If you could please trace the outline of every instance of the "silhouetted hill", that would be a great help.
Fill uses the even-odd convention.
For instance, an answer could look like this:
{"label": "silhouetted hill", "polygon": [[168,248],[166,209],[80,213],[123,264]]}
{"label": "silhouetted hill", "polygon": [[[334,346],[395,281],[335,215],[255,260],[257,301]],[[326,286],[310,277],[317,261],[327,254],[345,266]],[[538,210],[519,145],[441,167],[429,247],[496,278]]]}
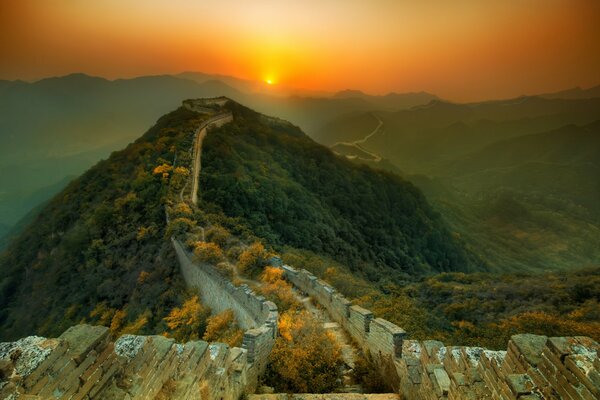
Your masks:
{"label": "silhouetted hill", "polygon": [[[600,98],[571,100],[534,97],[522,97],[517,99],[467,104],[458,104],[435,100],[427,104],[396,112],[375,112],[383,122],[382,134],[373,135],[363,146],[396,164],[401,169],[411,173],[427,173],[436,165],[481,148],[496,141],[522,135],[550,130],[569,124],[586,124],[596,120],[600,112]],[[357,124],[362,117],[358,113],[349,114],[346,122],[343,116],[324,124],[314,135],[318,140],[328,144],[355,138],[360,134],[346,127]]]}
{"label": "silhouetted hill", "polygon": [[427,104],[435,100],[439,100],[438,96],[425,92],[395,93],[392,92],[386,95],[378,96],[366,94],[358,90],[344,90],[334,94],[333,98],[357,98],[362,99],[372,104],[374,110],[378,110],[395,111],[403,109],[407,109],[416,106]]}
{"label": "silhouetted hill", "polygon": [[549,98],[575,99],[595,98],[600,97],[600,85],[596,85],[587,89],[582,89],[581,87],[577,87],[561,91],[550,93],[540,95],[540,97]]}

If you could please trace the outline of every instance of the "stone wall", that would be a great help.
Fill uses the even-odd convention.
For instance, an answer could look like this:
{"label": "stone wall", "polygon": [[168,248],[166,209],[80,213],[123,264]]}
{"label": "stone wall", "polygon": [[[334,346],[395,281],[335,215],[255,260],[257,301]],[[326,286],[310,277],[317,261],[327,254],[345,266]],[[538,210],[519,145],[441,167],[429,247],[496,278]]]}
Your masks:
{"label": "stone wall", "polygon": [[238,348],[230,348],[223,344],[198,341],[179,344],[170,339],[160,336],[146,336],[124,335],[115,342],[110,341],[108,328],[99,326],[79,325],[67,329],[58,339],[31,337],[10,343],[0,343],[0,398],[5,399],[155,399],[239,399],[253,383],[253,364],[249,362],[246,350]]}
{"label": "stone wall", "polygon": [[238,399],[245,393],[253,393],[264,370],[277,334],[278,311],[276,305],[253,293],[246,285],[237,287],[217,273],[211,265],[193,263],[192,257],[177,240],[173,240],[183,275],[187,285],[199,288],[204,303],[209,305],[216,313],[231,308],[245,331],[241,348],[231,348],[224,344],[197,341],[181,344],[162,336],[147,336],[125,335],[114,342],[110,340],[108,327],[78,325],[70,328],[58,338],[27,337],[16,342],[0,343],[0,399],[26,398],[31,399],[59,398],[64,399]]}
{"label": "stone wall", "polygon": [[498,399],[515,400],[554,399],[585,400],[600,399],[600,345],[588,337],[567,337],[551,338],[529,334],[514,335],[509,342],[507,351],[492,351],[478,347],[446,346],[442,342],[431,340],[419,341],[407,339],[407,333],[401,328],[390,322],[380,318],[375,318],[372,312],[359,306],[353,305],[333,288],[305,270],[299,270],[283,265],[284,275],[296,288],[312,297],[328,311],[332,318],[348,332],[360,348],[371,355],[380,368],[382,375],[394,389],[398,391],[402,398],[435,400],[444,399]]}
{"label": "stone wall", "polygon": [[247,353],[246,361],[249,365],[249,389],[255,386],[259,376],[263,373],[266,367],[268,357],[274,344],[277,333],[278,312],[275,304],[257,295],[246,285],[236,286],[221,275],[209,264],[195,262],[191,253],[187,251],[179,241],[173,238],[172,242],[175,249],[184,279],[188,287],[194,287],[199,290],[203,303],[209,306],[215,314],[228,309],[232,310],[240,326],[245,330],[242,347]]}

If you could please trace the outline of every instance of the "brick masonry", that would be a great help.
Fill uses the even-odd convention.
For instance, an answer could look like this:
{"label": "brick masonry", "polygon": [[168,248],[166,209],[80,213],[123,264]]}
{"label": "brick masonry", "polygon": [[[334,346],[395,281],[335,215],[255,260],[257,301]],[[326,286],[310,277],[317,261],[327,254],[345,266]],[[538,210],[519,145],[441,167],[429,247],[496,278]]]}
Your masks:
{"label": "brick masonry", "polygon": [[332,318],[342,326],[362,349],[370,354],[379,366],[383,375],[402,398],[435,400],[444,399],[492,399],[515,400],[554,399],[585,400],[600,399],[600,344],[587,337],[569,337],[551,338],[531,334],[514,335],[509,342],[506,351],[493,351],[478,347],[446,346],[438,341],[427,340],[423,341],[409,340],[405,331],[391,322],[374,316],[372,312],[359,306],[353,305],[333,288],[305,270],[299,270],[283,265],[284,275],[296,288],[312,297],[328,311]]}

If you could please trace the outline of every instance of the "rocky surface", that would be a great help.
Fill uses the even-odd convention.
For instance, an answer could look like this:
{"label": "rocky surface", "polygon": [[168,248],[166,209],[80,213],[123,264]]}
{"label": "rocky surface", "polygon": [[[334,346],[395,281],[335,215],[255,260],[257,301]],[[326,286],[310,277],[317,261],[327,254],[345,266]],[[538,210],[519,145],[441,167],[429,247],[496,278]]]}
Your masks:
{"label": "rocky surface", "polygon": [[36,337],[25,338],[16,342],[0,344],[3,362],[0,389],[0,399],[238,399],[247,389],[253,366],[247,362],[245,349],[228,347],[220,343],[211,344],[201,341],[180,344],[161,336],[143,336],[125,335],[114,343],[110,340],[107,328],[84,325],[71,327],[57,339],[47,339]]}
{"label": "rocky surface", "polygon": [[[380,318],[374,318],[373,312],[353,305],[330,286],[305,270],[297,270],[288,266],[282,266],[286,278],[299,290],[309,295],[325,309],[334,321],[338,322],[364,351],[370,353],[376,361],[384,378],[404,399],[425,399],[430,400],[451,399],[492,399],[515,400],[554,399],[583,400],[600,399],[600,344],[587,337],[550,337],[528,334],[513,335],[505,351],[492,351],[480,347],[446,346],[441,342],[432,340],[420,341],[406,339],[408,335],[402,328]],[[278,399],[278,397],[263,397],[267,399]],[[321,397],[297,397],[304,399]]]}

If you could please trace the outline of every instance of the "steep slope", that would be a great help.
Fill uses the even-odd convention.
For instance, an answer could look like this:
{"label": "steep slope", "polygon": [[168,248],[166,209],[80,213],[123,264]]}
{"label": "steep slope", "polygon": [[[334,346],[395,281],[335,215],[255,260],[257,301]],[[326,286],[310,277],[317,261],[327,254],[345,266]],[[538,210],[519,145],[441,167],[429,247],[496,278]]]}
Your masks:
{"label": "steep slope", "polygon": [[202,206],[208,209],[215,208],[249,226],[253,233],[275,246],[287,245],[329,255],[358,271],[362,271],[372,280],[378,280],[384,276],[396,278],[406,274],[418,274],[432,271],[465,270],[473,267],[458,243],[452,238],[439,217],[433,212],[418,189],[395,175],[350,162],[312,141],[297,128],[282,121],[262,116],[242,107],[237,107],[235,121],[211,133],[205,138],[202,162],[201,188]]}
{"label": "steep slope", "polygon": [[121,324],[138,323],[141,332],[159,333],[164,330],[163,318],[172,307],[181,303],[184,289],[172,248],[165,236],[165,214],[163,201],[169,180],[153,173],[155,166],[188,154],[192,141],[192,134],[203,116],[184,109],[180,109],[165,116],[141,138],[122,151],[113,153],[109,159],[101,162],[72,182],[47,205],[23,232],[8,247],[0,259],[0,338],[4,339],[33,334],[56,334],[83,320],[110,325],[112,316],[109,311],[119,310]]}
{"label": "steep slope", "polygon": [[207,97],[225,94],[233,96],[239,92],[222,83],[211,81],[202,84],[169,76],[153,76],[111,81],[81,74],[75,74],[63,77],[45,79],[32,83],[19,81],[6,83],[0,90],[0,141],[0,169],[11,172],[0,174],[0,222],[12,226],[32,208],[23,206],[22,197],[33,197],[40,189],[59,182],[69,175],[78,175],[101,159],[135,139],[163,114],[177,107],[185,98],[202,96]]}
{"label": "steep slope", "polygon": [[231,232],[246,232],[276,247],[288,245],[336,257],[375,280],[433,271],[462,270],[472,267],[460,245],[454,241],[439,218],[431,210],[418,189],[395,176],[345,161],[314,142],[289,123],[260,115],[231,101],[227,106],[234,112],[234,122],[209,131],[203,145],[200,212],[175,221],[168,234],[165,227],[164,197],[175,191],[178,200],[189,171],[193,134],[207,116],[181,108],[163,117],[142,138],[98,164],[73,182],[42,209],[36,219],[8,247],[0,259],[0,338],[12,338],[32,333],[53,335],[82,320],[104,324],[116,323],[105,317],[106,312],[119,313],[118,324],[135,326],[139,333],[159,333],[165,330],[164,316],[174,307],[181,305],[184,291],[169,238],[180,222],[201,223],[205,218],[231,225]]}
{"label": "steep slope", "polygon": [[494,188],[507,187],[517,191],[542,194],[547,196],[567,199],[578,206],[582,206],[600,215],[600,183],[597,178],[600,174],[600,120],[583,126],[570,125],[551,131],[528,135],[497,142],[478,151],[459,158],[445,165],[437,171],[437,175],[451,177],[455,183],[465,190],[476,191],[486,191]]}

